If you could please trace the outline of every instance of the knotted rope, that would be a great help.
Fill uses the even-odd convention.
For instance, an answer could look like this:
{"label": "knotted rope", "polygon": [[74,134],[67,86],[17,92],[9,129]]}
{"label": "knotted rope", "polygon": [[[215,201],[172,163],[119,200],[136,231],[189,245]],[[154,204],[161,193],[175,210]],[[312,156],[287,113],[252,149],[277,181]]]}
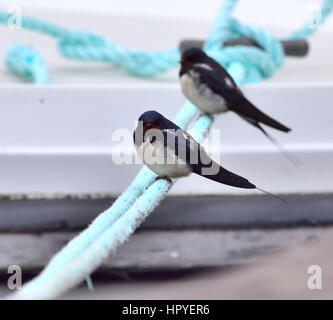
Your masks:
{"label": "knotted rope", "polygon": [[[81,282],[86,278],[113,252],[125,241],[164,198],[176,180],[170,182],[163,180],[154,181],[157,175],[144,166],[131,184],[109,209],[102,213],[93,221],[91,225],[65,246],[59,253],[54,256],[40,275],[28,283],[11,298],[18,299],[48,299],[55,298]],[[241,25],[237,20],[230,16],[237,0],[225,0],[205,44],[205,49],[208,54],[217,58],[227,69],[238,84],[257,81],[269,76],[279,67],[283,64],[284,56],[280,43],[263,29]],[[143,76],[154,76],[175,66],[179,59],[178,49],[172,49],[159,52],[153,52],[126,50],[120,48],[112,42],[102,37],[85,32],[77,32],[73,33],[54,25],[32,18],[23,17],[23,27],[43,32],[58,38],[58,47],[61,53],[70,58],[82,60],[109,61],[124,68],[134,75]],[[265,50],[240,46],[233,48],[221,48],[221,43],[241,35],[249,36],[258,42]],[[187,101],[173,120],[185,130],[196,115],[196,108]],[[209,129],[212,123],[212,118],[202,115],[196,122],[191,133],[199,142],[205,137],[202,133]],[[333,0],[324,0],[322,7],[324,11],[323,20],[327,17],[333,7]],[[313,31],[306,25],[294,33],[292,37],[310,35]],[[0,12],[0,22],[4,21],[7,15]]]}
{"label": "knotted rope", "polygon": [[[283,65],[284,57],[282,46],[279,41],[262,28],[242,25],[234,18],[230,14],[237,1],[226,1],[215,22],[206,43],[206,49],[227,69],[237,61],[238,65],[234,67],[245,75],[244,82],[257,82],[272,75],[277,69]],[[153,77],[170,69],[177,66],[180,56],[178,48],[172,48],[161,51],[150,51],[126,49],[122,48],[109,39],[97,34],[85,31],[73,31],[39,19],[23,16],[22,21],[22,28],[40,32],[55,37],[57,41],[57,46],[60,53],[67,58],[85,61],[92,61],[109,62],[116,66],[122,67],[133,75],[141,77]],[[221,49],[221,44],[226,41],[234,39],[241,36],[246,36],[255,40],[263,49],[245,46],[227,47]],[[7,64],[9,68],[15,72],[27,68],[28,72],[23,72],[24,75],[29,76],[31,70],[34,70],[34,66],[28,66],[22,53],[22,59],[16,58],[14,64]],[[291,39],[308,37],[317,29],[308,23],[287,37]],[[322,24],[332,11],[332,0],[324,0],[321,9],[321,21]],[[10,13],[0,12],[0,23],[7,23],[10,17]],[[7,56],[13,54],[11,49]],[[36,78],[30,76],[35,82]],[[48,78],[44,78],[45,84]]]}

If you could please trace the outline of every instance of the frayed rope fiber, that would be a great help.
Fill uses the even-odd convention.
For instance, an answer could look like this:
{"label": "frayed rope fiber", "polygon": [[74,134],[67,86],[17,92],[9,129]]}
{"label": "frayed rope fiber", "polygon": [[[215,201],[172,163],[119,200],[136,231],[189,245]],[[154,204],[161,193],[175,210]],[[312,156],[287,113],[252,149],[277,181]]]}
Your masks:
{"label": "frayed rope fiber", "polygon": [[[51,299],[59,296],[89,277],[92,272],[97,269],[106,258],[128,239],[131,235],[164,198],[172,186],[177,181],[155,180],[157,175],[144,166],[131,184],[109,209],[99,215],[90,226],[67,244],[59,253],[54,256],[46,267],[39,275],[9,298],[14,299]],[[237,1],[233,0],[225,0],[205,44],[205,51],[225,66],[238,84],[256,82],[272,75],[276,69],[282,66],[284,59],[284,54],[280,43],[263,29],[241,25],[236,19],[232,18],[231,13]],[[179,58],[179,49],[172,49],[159,52],[134,51],[122,49],[112,42],[100,36],[85,32],[73,32],[34,18],[22,17],[23,27],[52,35],[58,39],[58,47],[61,53],[70,58],[81,60],[108,61],[122,67],[137,76],[154,76],[177,65]],[[186,129],[195,117],[197,112],[195,107],[187,101],[173,120],[181,127]],[[256,48],[239,46],[231,48],[221,47],[221,43],[244,35],[252,38],[260,44],[263,50]],[[203,139],[204,134],[211,126],[213,119],[207,116],[201,116],[197,120],[191,133],[199,142]],[[292,34],[292,38],[307,36],[314,32],[306,25]],[[322,5],[324,12],[323,19],[327,17],[333,7],[333,0],[325,0]],[[8,14],[0,13],[0,22],[6,21]]]}

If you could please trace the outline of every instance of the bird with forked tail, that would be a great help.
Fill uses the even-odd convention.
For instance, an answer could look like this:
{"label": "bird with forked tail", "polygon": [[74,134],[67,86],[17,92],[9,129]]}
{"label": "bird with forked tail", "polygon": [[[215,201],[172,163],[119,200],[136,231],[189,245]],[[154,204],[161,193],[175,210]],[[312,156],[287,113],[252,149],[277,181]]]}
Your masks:
{"label": "bird with forked tail", "polygon": [[181,66],[179,74],[182,91],[186,98],[205,114],[210,114],[223,113],[227,111],[233,111],[242,118],[263,132],[268,139],[277,146],[282,153],[292,162],[296,165],[300,164],[299,160],[289,152],[271,136],[267,132],[261,125],[264,124],[276,129],[288,133],[291,129],[262,112],[245,97],[233,79],[223,67],[199,48],[190,48],[183,53],[181,59]]}
{"label": "bird with forked tail", "polygon": [[247,189],[257,189],[265,193],[273,196],[283,201],[284,200],[264,190],[257,187],[246,179],[232,172],[227,170],[211,159],[204,149],[192,136],[161,114],[155,111],[147,111],[139,117],[138,125],[133,134],[134,144],[140,158],[147,166],[161,178],[167,179],[187,176],[192,172],[220,183],[235,187]]}

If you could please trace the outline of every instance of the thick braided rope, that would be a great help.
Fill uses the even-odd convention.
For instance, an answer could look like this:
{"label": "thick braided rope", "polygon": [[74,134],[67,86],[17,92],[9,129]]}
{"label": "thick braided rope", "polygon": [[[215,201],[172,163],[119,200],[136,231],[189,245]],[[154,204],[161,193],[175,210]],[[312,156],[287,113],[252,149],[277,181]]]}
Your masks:
{"label": "thick braided rope", "polygon": [[[110,253],[115,251],[119,245],[126,241],[140,224],[154,209],[165,196],[175,181],[171,183],[164,180],[154,181],[156,175],[144,166],[128,189],[118,198],[111,208],[99,215],[88,228],[70,242],[56,255],[52,259],[48,265],[39,276],[23,287],[13,298],[20,299],[55,298],[69,289],[78,284],[92,273],[107,257]],[[247,68],[252,69],[251,64],[247,64],[245,57],[244,60],[231,62],[228,70],[238,84],[249,81]],[[181,128],[186,128],[196,115],[196,108],[187,101],[174,120]],[[208,130],[212,123],[212,119],[206,116],[201,116],[194,125],[195,131],[191,133],[199,142],[203,137],[202,132]],[[218,17],[231,16],[231,11],[236,1],[226,0]],[[217,54],[216,45],[208,46],[212,43],[210,35],[206,42],[206,51],[210,54]],[[220,25],[216,22],[211,33],[218,37],[218,31],[213,29]],[[218,39],[225,41],[230,37],[223,38],[223,29]],[[233,22],[230,18],[230,29]]]}
{"label": "thick braided rope", "polygon": [[[57,38],[58,51],[67,58],[84,61],[86,60],[106,62],[110,62],[125,69],[132,74],[141,77],[151,77],[164,72],[177,65],[179,60],[179,52],[177,48],[173,48],[155,52],[151,51],[124,49],[119,46],[109,39],[93,33],[85,31],[71,31],[51,23],[32,17],[22,16],[22,28],[40,32]],[[4,12],[0,12],[0,23],[7,24],[11,14]]]}

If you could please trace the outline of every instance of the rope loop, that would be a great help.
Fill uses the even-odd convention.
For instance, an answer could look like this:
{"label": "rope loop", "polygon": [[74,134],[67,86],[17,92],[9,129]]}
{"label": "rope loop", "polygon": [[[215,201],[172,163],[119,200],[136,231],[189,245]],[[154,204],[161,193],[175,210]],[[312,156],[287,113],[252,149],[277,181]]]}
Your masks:
{"label": "rope loop", "polygon": [[49,83],[49,75],[48,70],[42,57],[37,51],[32,48],[32,47],[20,44],[12,44],[7,51],[5,62],[9,69],[13,72],[21,76],[23,76],[33,80],[37,84],[45,84]]}
{"label": "rope loop", "polygon": [[208,54],[210,55],[220,63],[227,69],[230,69],[231,65],[235,68],[235,64],[241,65],[236,69],[242,69],[244,76],[240,82],[244,82],[253,83],[258,82],[264,78],[268,78],[279,68],[283,65],[285,56],[284,53],[283,48],[279,40],[274,37],[267,31],[261,28],[252,26],[246,26],[239,23],[237,19],[233,18],[229,20],[228,25],[218,26],[219,27],[210,34],[216,42],[218,38],[223,43],[228,40],[243,37],[247,37],[253,39],[261,48],[240,45],[231,47],[221,47],[221,44],[213,44],[211,41],[207,42],[205,48]]}

